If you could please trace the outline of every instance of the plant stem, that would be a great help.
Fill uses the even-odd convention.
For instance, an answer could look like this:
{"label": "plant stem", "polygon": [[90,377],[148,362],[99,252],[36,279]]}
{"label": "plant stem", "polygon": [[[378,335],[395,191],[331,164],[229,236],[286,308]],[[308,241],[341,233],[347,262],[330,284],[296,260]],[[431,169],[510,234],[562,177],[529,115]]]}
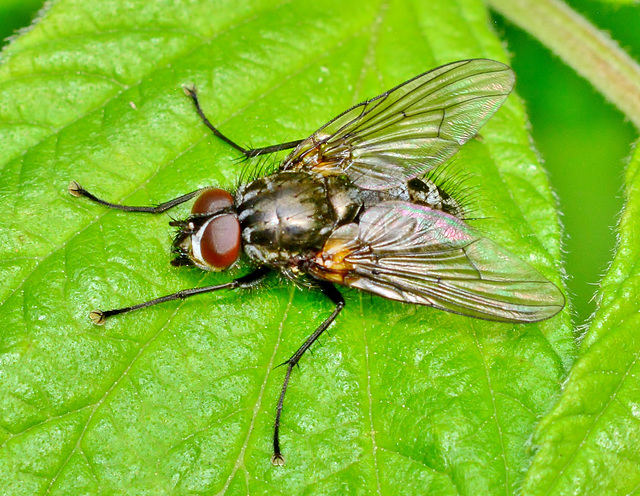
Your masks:
{"label": "plant stem", "polygon": [[488,5],[506,18],[526,31],[543,43],[587,80],[609,100],[613,103],[640,129],[640,66],[604,32],[599,30],[583,17],[560,0],[485,0]]}

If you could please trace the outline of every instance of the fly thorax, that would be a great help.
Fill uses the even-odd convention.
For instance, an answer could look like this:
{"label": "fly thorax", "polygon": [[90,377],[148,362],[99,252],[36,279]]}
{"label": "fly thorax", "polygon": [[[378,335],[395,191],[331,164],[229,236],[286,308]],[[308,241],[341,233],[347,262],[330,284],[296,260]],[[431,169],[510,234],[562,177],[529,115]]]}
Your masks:
{"label": "fly thorax", "polygon": [[336,225],[343,225],[352,221],[357,217],[363,205],[363,199],[361,190],[354,185],[346,176],[332,176],[325,177],[324,181],[327,194],[327,198],[333,211],[336,221]]}
{"label": "fly thorax", "polygon": [[280,267],[287,264],[290,259],[319,251],[335,226],[337,219],[328,197],[325,182],[322,176],[301,172],[280,172],[254,181],[240,188],[236,195],[237,210],[242,232],[242,237],[245,253],[251,258],[259,262]]}

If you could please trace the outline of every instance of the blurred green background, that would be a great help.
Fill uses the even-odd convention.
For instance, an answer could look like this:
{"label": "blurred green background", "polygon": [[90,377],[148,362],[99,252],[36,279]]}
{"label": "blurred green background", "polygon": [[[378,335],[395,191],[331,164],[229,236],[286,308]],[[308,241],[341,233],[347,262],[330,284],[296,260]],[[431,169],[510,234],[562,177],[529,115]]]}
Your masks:
{"label": "blurred green background", "polygon": [[[516,90],[527,104],[534,140],[547,168],[554,189],[557,193],[565,231],[564,244],[568,288],[573,297],[574,323],[582,325],[595,309],[594,292],[610,261],[615,244],[615,227],[623,202],[623,171],[632,146],[638,135],[637,131],[614,106],[610,104],[585,81],[532,37],[498,16],[494,16],[498,33],[506,41],[513,56],[512,65],[518,77]],[[607,31],[636,61],[640,60],[640,6],[626,5],[616,6],[614,1],[570,0],[566,2],[601,29]]]}
{"label": "blurred green background", "polygon": [[[622,203],[623,169],[633,141],[637,138],[637,132],[618,110],[608,103],[589,85],[533,38],[496,15],[494,28],[507,43],[513,57],[512,64],[518,77],[517,90],[527,103],[535,142],[548,170],[554,188],[558,195],[565,231],[565,266],[569,278],[567,282],[572,297],[576,325],[583,324],[595,308],[592,296],[611,258],[615,243],[614,229]],[[636,60],[640,60],[640,7],[631,5],[616,6],[614,1],[573,0],[568,3],[599,27],[609,32]],[[24,26],[28,26],[42,4],[42,0],[0,0],[0,38],[5,39]]]}

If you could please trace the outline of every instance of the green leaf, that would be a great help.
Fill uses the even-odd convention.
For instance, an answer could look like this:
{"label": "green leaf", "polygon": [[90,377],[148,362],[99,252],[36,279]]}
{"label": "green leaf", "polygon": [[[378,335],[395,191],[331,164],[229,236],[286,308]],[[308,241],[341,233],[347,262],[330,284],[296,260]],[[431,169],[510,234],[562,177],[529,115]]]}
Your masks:
{"label": "green leaf", "polygon": [[[1,256],[0,373],[0,487],[8,494],[276,494],[512,494],[522,483],[531,455],[526,446],[538,418],[550,408],[575,354],[568,312],[542,324],[514,325],[484,322],[344,290],[347,306],[327,335],[295,369],[283,412],[282,440],[287,466],[270,466],[272,426],[284,370],[277,368],[331,312],[331,305],[321,297],[273,277],[262,290],[205,295],[114,318],[101,328],[91,325],[88,310],[129,305],[181,289],[228,280],[230,276],[169,267],[169,217],[110,211],[66,193],[72,178],[100,196],[129,204],[160,202],[206,185],[233,187],[244,168],[233,149],[209,134],[180,89],[186,84],[196,84],[206,113],[229,137],[258,146],[302,138],[347,107],[440,64],[469,57],[506,58],[500,41],[490,32],[488,15],[479,1],[389,2],[223,2],[58,1],[35,27],[8,47],[0,71]],[[483,139],[467,144],[447,170],[468,204],[474,226],[532,264],[559,285],[559,225],[547,179],[530,147],[523,108],[515,94],[481,132]],[[189,210],[185,205],[171,214],[179,218]]]}
{"label": "green leaf", "polygon": [[562,396],[552,411],[541,422],[534,440],[537,452],[526,480],[527,494],[554,495],[566,494],[601,495],[633,494],[640,485],[640,453],[638,449],[640,438],[640,405],[638,401],[640,341],[638,331],[640,320],[640,269],[638,265],[640,246],[637,220],[640,213],[640,148],[637,147],[626,173],[626,204],[618,227],[619,241],[616,256],[603,281],[599,293],[599,307],[581,346],[579,359],[573,368]]}

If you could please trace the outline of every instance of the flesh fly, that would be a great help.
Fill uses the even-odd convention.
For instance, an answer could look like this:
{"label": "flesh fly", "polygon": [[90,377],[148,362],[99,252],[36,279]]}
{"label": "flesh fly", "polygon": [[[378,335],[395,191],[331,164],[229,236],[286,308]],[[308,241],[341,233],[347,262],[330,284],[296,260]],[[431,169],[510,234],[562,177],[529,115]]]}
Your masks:
{"label": "flesh fly", "polygon": [[551,318],[565,306],[561,290],[536,270],[462,221],[456,202],[424,174],[447,161],[474,136],[503,103],[513,88],[515,77],[510,67],[492,60],[478,59],[454,62],[426,72],[378,96],[346,110],[305,139],[259,148],[245,149],[221,133],[203,114],[195,88],[184,88],[204,124],[222,140],[248,158],[293,149],[276,171],[243,184],[234,194],[214,187],[197,190],[153,207],[136,207],[110,203],[98,198],[73,181],[68,188],[71,193],[112,208],[133,212],[160,213],[195,198],[189,218],[170,223],[180,229],[173,242],[174,266],[194,266],[204,270],[223,271],[235,265],[244,252],[254,271],[224,284],[189,289],[129,307],[105,311],[94,310],[90,315],[96,325],[112,316],[164,302],[223,289],[256,287],[270,271],[276,271],[299,285],[323,292],[335,305],[335,309],[289,359],[275,417],[272,464],[285,464],[278,436],[284,399],[293,368],[346,305],[335,284],[355,288],[400,302],[423,305],[476,318],[505,322],[533,322]]}

